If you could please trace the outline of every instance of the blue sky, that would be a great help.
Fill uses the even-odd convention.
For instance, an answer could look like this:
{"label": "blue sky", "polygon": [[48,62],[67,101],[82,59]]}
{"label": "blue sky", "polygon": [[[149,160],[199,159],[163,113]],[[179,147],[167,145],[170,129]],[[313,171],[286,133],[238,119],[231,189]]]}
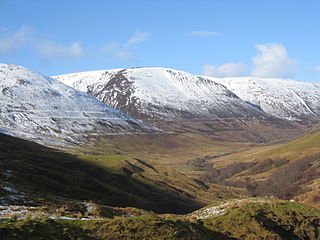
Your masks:
{"label": "blue sky", "polygon": [[265,1],[253,0],[161,0],[157,1],[145,0],[116,0],[112,1],[94,0],[0,0],[0,62],[22,65],[49,75],[91,70],[145,66],[160,66],[178,69],[197,74],[204,74],[214,76],[250,76],[291,78],[304,81],[320,81],[320,1],[274,0]]}

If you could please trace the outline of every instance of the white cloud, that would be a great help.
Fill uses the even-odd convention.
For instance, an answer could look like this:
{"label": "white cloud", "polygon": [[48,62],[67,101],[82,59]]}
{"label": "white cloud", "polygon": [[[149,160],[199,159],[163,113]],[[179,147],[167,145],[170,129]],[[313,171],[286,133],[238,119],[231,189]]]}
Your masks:
{"label": "white cloud", "polygon": [[315,66],[317,67],[314,67],[312,72],[319,74],[320,72],[320,66]]}
{"label": "white cloud", "polygon": [[124,60],[132,60],[134,59],[134,55],[131,51],[134,46],[147,40],[147,38],[152,34],[148,32],[136,32],[124,43],[119,43],[115,42],[108,44],[105,45],[100,48],[100,53],[103,54],[109,54],[119,59]]}
{"label": "white cloud", "polygon": [[195,37],[204,37],[219,36],[225,36],[225,34],[217,32],[209,31],[193,31],[186,34],[187,35]]}
{"label": "white cloud", "polygon": [[134,59],[134,55],[130,52],[126,50],[120,50],[116,52],[116,57],[123,60],[130,60]]}
{"label": "white cloud", "polygon": [[270,43],[268,44],[263,44],[255,46],[258,51],[258,55],[252,58],[254,66],[252,73],[253,76],[262,77],[283,77],[288,78],[293,77],[296,73],[298,65],[298,61],[294,59],[290,59],[285,48],[282,44],[274,43]]}
{"label": "white cloud", "polygon": [[131,38],[125,43],[124,47],[127,48],[131,46],[145,41],[151,34],[148,32],[135,32]]}
{"label": "white cloud", "polygon": [[113,43],[107,44],[101,47],[100,52],[102,54],[108,54],[112,52],[118,48],[119,46],[119,44],[114,42]]}
{"label": "white cloud", "polygon": [[7,29],[2,28],[2,32],[3,38],[0,38],[0,54],[7,53],[11,53],[16,51],[20,48],[25,46],[30,43],[33,39],[32,34],[33,36],[33,29],[27,26],[23,25],[17,32],[10,34],[9,35]]}
{"label": "white cloud", "polygon": [[39,40],[35,35],[35,31],[31,28],[23,24],[19,30],[13,33],[9,33],[9,30],[5,28],[0,28],[0,54],[9,53],[13,53],[21,48],[26,46],[30,47],[34,50],[39,54],[49,59],[50,58],[58,57],[67,58],[76,58],[80,57],[84,55],[84,51],[79,42],[73,42],[70,46],[66,46],[60,45],[50,40]]}
{"label": "white cloud", "polygon": [[84,51],[79,42],[75,42],[73,43],[69,46],[60,45],[56,43],[49,40],[45,40],[45,41],[38,42],[35,47],[38,53],[45,57],[50,59],[51,58],[59,57],[64,58],[78,58],[84,56]]}
{"label": "white cloud", "polygon": [[207,76],[218,77],[233,77],[242,76],[246,71],[247,66],[243,63],[226,63],[219,66],[212,65],[208,64],[205,64],[203,67],[203,74]]}

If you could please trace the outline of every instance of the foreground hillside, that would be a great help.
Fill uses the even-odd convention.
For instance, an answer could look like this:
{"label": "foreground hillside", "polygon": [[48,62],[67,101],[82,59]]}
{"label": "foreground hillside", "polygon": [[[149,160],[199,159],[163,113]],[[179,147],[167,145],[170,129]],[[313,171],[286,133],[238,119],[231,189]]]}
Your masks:
{"label": "foreground hillside", "polygon": [[182,213],[191,211],[205,205],[211,199],[234,197],[240,195],[235,191],[226,191],[226,187],[209,184],[194,180],[168,167],[148,161],[119,155],[74,155],[48,148],[31,142],[0,134],[0,204],[24,204],[39,205],[72,200],[85,200],[99,202],[106,205],[127,207],[131,206],[158,212]]}
{"label": "foreground hillside", "polygon": [[[319,239],[320,217],[320,211],[295,203],[280,201],[269,199],[251,199],[247,200],[235,200],[214,206],[210,206],[202,209],[189,215],[145,215],[138,217],[119,217],[112,219],[89,220],[71,219],[73,220],[40,218],[17,220],[0,220],[0,232],[2,239],[49,239],[82,239],[103,240],[110,239],[129,240],[156,239],[160,240],[169,239],[185,240],[190,239],[200,240],[217,239],[249,240],[253,239],[257,240],[270,239],[309,239],[314,240]],[[201,212],[211,212],[209,210],[220,206],[224,206],[225,212],[212,214],[200,219],[196,220],[196,216]]]}

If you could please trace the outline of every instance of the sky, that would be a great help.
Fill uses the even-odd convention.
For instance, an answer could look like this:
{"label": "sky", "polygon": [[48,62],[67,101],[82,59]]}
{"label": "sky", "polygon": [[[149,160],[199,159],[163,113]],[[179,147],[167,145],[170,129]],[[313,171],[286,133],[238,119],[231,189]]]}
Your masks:
{"label": "sky", "polygon": [[248,76],[289,78],[301,81],[313,81],[320,82],[320,0],[267,0],[160,0],[156,1],[146,0],[19,0],[0,0],[0,62],[25,66],[47,75],[55,75],[67,73],[103,69],[154,66],[173,68],[192,73],[218,77]]}

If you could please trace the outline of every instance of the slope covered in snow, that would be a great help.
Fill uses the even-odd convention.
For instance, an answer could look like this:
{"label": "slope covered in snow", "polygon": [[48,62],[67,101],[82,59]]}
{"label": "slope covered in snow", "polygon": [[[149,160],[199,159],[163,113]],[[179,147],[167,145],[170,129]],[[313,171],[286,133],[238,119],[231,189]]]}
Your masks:
{"label": "slope covered in snow", "polygon": [[53,77],[79,90],[91,93],[100,100],[137,118],[144,119],[185,119],[208,118],[212,119],[223,118],[258,118],[267,116],[260,109],[242,100],[224,86],[204,77],[195,76],[185,72],[170,69],[155,67],[150,68],[140,68],[122,69],[76,73],[57,76]]}
{"label": "slope covered in snow", "polygon": [[80,139],[86,134],[119,134],[129,132],[134,132],[148,129],[148,127],[142,123],[113,108],[107,106],[90,95],[81,92],[69,87],[62,83],[54,79],[45,76],[24,67],[6,64],[0,64],[0,126],[1,132],[9,132],[14,135],[42,139],[54,139],[58,138],[72,141],[76,141]]}
{"label": "slope covered in snow", "polygon": [[216,82],[218,82],[224,85],[244,100],[257,105],[265,112],[280,118],[291,120],[300,120],[320,117],[320,83],[303,82],[284,79],[265,78],[243,77],[239,77],[237,78],[211,78]]}

